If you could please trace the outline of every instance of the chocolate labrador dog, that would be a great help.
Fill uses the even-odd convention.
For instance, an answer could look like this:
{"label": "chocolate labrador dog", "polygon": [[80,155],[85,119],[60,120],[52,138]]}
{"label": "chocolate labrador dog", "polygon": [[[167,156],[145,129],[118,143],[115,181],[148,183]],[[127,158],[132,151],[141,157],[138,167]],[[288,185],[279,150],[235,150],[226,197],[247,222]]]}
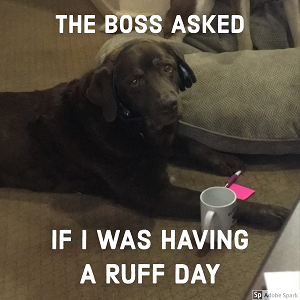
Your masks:
{"label": "chocolate labrador dog", "polygon": [[[191,86],[196,81],[194,74],[181,55],[167,44],[144,40],[131,42],[108,56],[100,67],[80,78],[43,91],[25,92],[10,92],[0,93],[0,187],[24,188],[39,191],[95,193],[99,194],[108,191],[124,205],[156,217],[170,217],[200,220],[199,192],[171,185],[166,170],[168,159],[175,146],[186,155],[190,155],[199,162],[210,165],[219,173],[230,175],[241,167],[241,161],[231,156],[217,153],[195,142],[177,136],[179,112],[178,103],[178,93]],[[238,221],[270,229],[278,229],[288,215],[288,210],[282,207],[239,201],[237,212]]]}

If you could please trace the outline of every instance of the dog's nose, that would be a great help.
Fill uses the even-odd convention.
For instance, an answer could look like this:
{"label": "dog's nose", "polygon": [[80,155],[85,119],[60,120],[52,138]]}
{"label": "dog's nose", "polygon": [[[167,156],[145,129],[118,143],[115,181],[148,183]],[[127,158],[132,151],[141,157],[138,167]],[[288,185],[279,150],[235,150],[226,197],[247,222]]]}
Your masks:
{"label": "dog's nose", "polygon": [[176,110],[177,110],[178,107],[177,96],[172,94],[170,94],[161,98],[161,104],[163,112],[168,113],[168,112],[172,112]]}

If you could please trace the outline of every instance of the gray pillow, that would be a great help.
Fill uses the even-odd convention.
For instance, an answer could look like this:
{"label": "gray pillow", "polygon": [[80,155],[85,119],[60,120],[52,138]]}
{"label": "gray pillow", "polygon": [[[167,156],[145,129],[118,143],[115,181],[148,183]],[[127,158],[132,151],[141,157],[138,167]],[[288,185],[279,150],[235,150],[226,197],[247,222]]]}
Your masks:
{"label": "gray pillow", "polygon": [[190,89],[181,95],[183,111],[181,133],[197,140],[217,150],[228,152],[252,154],[277,154],[300,153],[300,49],[279,50],[243,51],[217,54],[205,53],[198,53],[186,55],[186,60],[195,72],[197,83]]}
{"label": "gray pillow", "polygon": [[[286,154],[291,153],[300,154],[300,49],[244,51],[216,54],[202,52],[191,46],[182,43],[170,42],[172,45],[185,53],[185,59],[194,71],[198,81],[191,88],[181,94],[182,106],[182,114],[180,130],[180,134],[190,137],[214,149],[226,152],[253,154]],[[97,62],[100,64],[105,56],[112,50],[131,39],[142,38],[149,38],[169,42],[157,36],[142,34],[116,35],[106,43],[97,55]]]}

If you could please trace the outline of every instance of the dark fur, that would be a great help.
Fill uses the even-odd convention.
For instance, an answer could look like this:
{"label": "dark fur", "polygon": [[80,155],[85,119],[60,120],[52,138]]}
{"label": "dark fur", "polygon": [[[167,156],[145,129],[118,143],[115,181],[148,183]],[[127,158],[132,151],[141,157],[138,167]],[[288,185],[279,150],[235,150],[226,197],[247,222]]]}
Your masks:
{"label": "dark fur", "polygon": [[[123,204],[154,216],[182,218],[200,220],[199,192],[177,187],[170,184],[166,169],[167,163],[174,143],[184,156],[190,155],[199,162],[204,162],[223,174],[229,174],[241,166],[241,162],[233,157],[219,154],[195,142],[176,137],[178,115],[177,98],[182,81],[178,73],[178,62],[183,59],[169,46],[155,42],[142,41],[134,43],[123,51],[117,50],[106,58],[100,67],[79,79],[42,91],[11,93],[0,93],[0,187],[24,188],[39,191],[100,193],[108,191]],[[237,217],[239,221],[272,229],[279,229],[289,211],[281,207],[238,201]],[[137,121],[129,122],[123,120],[113,90],[113,76],[116,84],[116,97],[139,116],[146,117]],[[134,78],[140,79],[137,87]]]}

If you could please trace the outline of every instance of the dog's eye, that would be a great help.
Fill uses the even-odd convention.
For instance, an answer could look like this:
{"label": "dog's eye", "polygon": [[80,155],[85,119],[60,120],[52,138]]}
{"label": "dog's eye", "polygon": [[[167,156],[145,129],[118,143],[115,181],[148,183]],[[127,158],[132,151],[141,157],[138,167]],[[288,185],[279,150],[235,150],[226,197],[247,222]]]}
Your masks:
{"label": "dog's eye", "polygon": [[130,86],[131,84],[131,87],[137,87],[139,84],[139,79],[135,79],[131,82]]}
{"label": "dog's eye", "polygon": [[164,67],[164,71],[168,73],[172,73],[173,71],[173,67],[170,65],[165,65]]}

